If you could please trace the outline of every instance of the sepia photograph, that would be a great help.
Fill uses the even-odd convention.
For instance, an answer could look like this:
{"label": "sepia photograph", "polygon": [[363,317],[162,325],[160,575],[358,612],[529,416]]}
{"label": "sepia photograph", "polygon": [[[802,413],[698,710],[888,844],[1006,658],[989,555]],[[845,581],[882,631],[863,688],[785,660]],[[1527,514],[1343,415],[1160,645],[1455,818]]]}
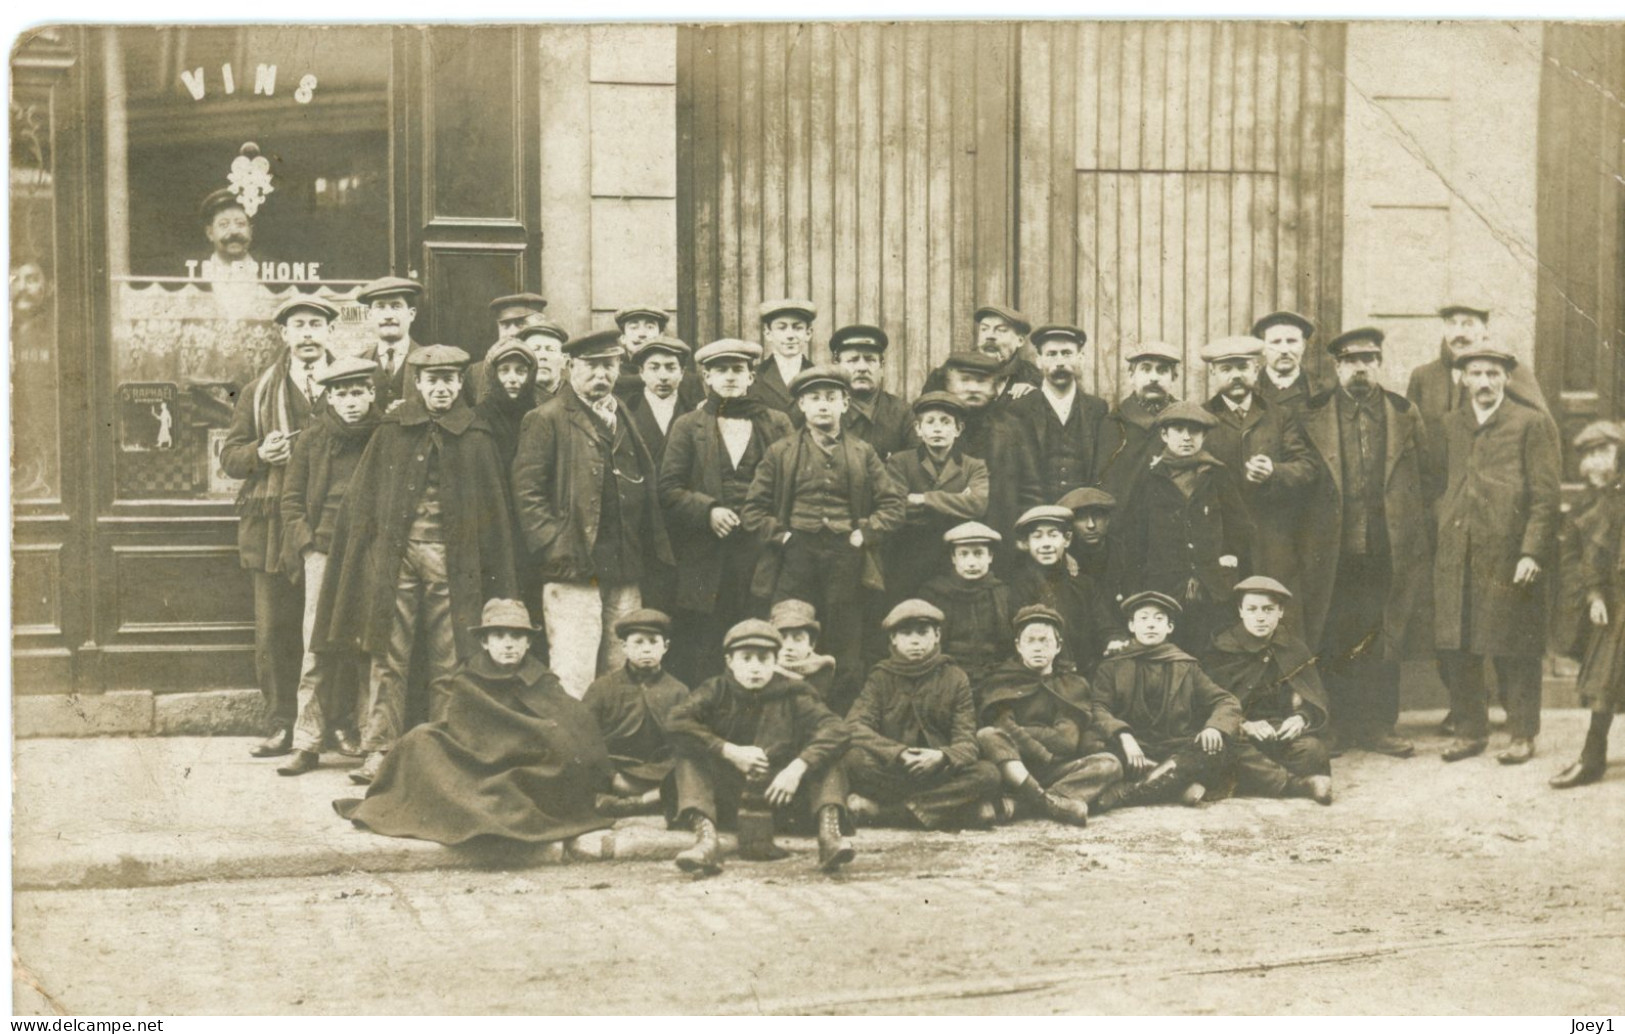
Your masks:
{"label": "sepia photograph", "polygon": [[16,1018],[907,1015],[1545,1017],[1556,1034],[1608,1033],[1625,1012],[1625,620],[1625,21],[924,17],[841,21],[763,9],[752,20],[566,21],[303,23],[259,8],[144,24],[37,22],[14,32],[10,50],[11,995]]}

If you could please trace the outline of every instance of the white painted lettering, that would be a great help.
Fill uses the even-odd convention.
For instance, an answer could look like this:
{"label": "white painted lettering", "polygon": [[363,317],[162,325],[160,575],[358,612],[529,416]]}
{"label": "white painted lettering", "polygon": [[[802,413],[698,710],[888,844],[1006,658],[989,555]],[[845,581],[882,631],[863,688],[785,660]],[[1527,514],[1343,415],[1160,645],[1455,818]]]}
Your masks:
{"label": "white painted lettering", "polygon": [[186,260],[187,274],[189,278],[197,278],[199,271],[200,261],[195,259]]}
{"label": "white painted lettering", "polygon": [[309,279],[314,280],[320,279],[320,269],[321,263],[313,262],[307,265]]}
{"label": "white painted lettering", "polygon": [[230,63],[222,64],[222,75],[225,93],[230,94],[234,94],[235,90],[235,82],[232,67]]}
{"label": "white painted lettering", "polygon": [[277,70],[277,65],[267,65],[262,63],[256,68],[254,91],[256,95],[263,94],[269,96],[274,94]]}
{"label": "white painted lettering", "polygon": [[301,104],[307,104],[311,101],[318,82],[317,77],[313,74],[306,74],[301,78],[298,88],[295,93],[295,100]]}
{"label": "white painted lettering", "polygon": [[304,263],[296,262],[291,265],[291,274],[290,279],[295,280],[304,280],[306,277],[306,267]]}
{"label": "white painted lettering", "polygon": [[200,66],[193,71],[181,71],[181,77],[185,86],[195,100],[202,100],[207,90],[203,76],[203,68]]}

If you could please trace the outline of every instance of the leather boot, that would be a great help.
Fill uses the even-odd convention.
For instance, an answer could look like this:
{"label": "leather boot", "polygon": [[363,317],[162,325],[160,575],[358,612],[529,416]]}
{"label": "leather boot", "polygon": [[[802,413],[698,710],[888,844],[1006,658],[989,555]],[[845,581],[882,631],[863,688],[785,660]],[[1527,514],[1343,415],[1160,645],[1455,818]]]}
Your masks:
{"label": "leather boot", "polygon": [[1550,787],[1558,789],[1567,789],[1598,782],[1603,777],[1605,765],[1591,763],[1590,759],[1583,756],[1578,760],[1572,763],[1556,776],[1549,780]]}
{"label": "leather boot", "polygon": [[1156,766],[1135,788],[1137,792],[1136,802],[1153,801],[1171,791],[1181,775],[1175,759],[1170,758]]}
{"label": "leather boot", "polygon": [[1600,781],[1606,770],[1606,755],[1607,739],[1613,718],[1612,712],[1596,711],[1592,714],[1585,741],[1579,758],[1548,782],[1552,788],[1567,789]]}
{"label": "leather boot", "polygon": [[348,774],[351,781],[360,785],[369,785],[376,779],[382,766],[385,756],[384,752],[372,752],[366,756],[365,760],[359,768],[353,770]]}
{"label": "leather boot", "polygon": [[1332,801],[1332,782],[1330,776],[1321,774],[1293,778],[1286,786],[1282,796],[1288,797],[1301,797],[1311,799],[1322,805],[1330,805]]}
{"label": "leather boot", "polygon": [[1533,738],[1513,738],[1507,748],[1496,756],[1499,764],[1508,765],[1523,764],[1533,758],[1535,752]]}
{"label": "leather boot", "polygon": [[1087,826],[1089,807],[1085,802],[1063,797],[1047,791],[1043,794],[1045,813],[1051,820],[1081,828]]}
{"label": "leather boot", "polygon": [[788,853],[774,842],[774,820],[771,812],[741,809],[737,816],[738,846],[737,856],[742,859],[754,861],[776,861],[788,857]]}
{"label": "leather boot", "polygon": [[1485,751],[1487,744],[1486,740],[1478,739],[1473,740],[1458,738],[1450,743],[1441,754],[1442,759],[1447,762],[1454,762],[1470,758],[1481,754]]}
{"label": "leather boot", "polygon": [[269,736],[251,749],[251,756],[258,758],[275,757],[285,756],[292,751],[292,729],[285,727],[278,727]]}
{"label": "leather boot", "polygon": [[364,752],[361,748],[358,734],[353,730],[345,728],[336,729],[333,737],[338,753],[348,757],[364,757]]}
{"label": "leather boot", "polygon": [[848,839],[841,832],[841,817],[839,808],[834,805],[825,805],[819,810],[818,823],[819,868],[826,872],[834,872],[841,866],[852,861],[855,856],[855,850]]}
{"label": "leather boot", "polygon": [[696,837],[694,845],[678,854],[675,860],[677,866],[683,871],[702,876],[714,875],[723,869],[718,859],[719,847],[716,826],[712,820],[702,815],[695,815],[692,822]]}
{"label": "leather boot", "polygon": [[276,769],[278,775],[285,776],[298,776],[309,772],[317,768],[319,764],[319,756],[316,751],[296,750],[292,751],[290,758]]}

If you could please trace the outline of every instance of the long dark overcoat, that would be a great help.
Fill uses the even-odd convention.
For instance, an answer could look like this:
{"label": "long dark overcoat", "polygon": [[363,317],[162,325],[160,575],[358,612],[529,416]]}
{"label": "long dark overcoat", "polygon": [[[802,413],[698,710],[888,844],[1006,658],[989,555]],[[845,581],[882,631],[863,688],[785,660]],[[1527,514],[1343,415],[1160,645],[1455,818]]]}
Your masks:
{"label": "long dark overcoat", "polygon": [[[1254,533],[1251,554],[1253,572],[1278,579],[1296,594],[1302,583],[1302,569],[1295,545],[1296,527],[1317,471],[1307,439],[1295,415],[1255,394],[1246,414],[1235,413],[1219,395],[1209,400],[1206,407],[1220,422],[1207,434],[1204,449],[1233,471],[1253,524]],[[1260,485],[1247,479],[1244,472],[1247,460],[1262,453],[1275,465],[1271,477]]]}
{"label": "long dark overcoat", "polygon": [[[1139,483],[1113,521],[1111,532],[1117,554],[1113,570],[1126,591],[1156,590],[1183,601],[1189,581],[1194,578],[1201,583],[1211,601],[1229,600],[1236,582],[1249,573],[1254,535],[1251,520],[1241,496],[1234,472],[1204,452],[1198,454],[1197,480],[1188,498],[1172,478],[1166,461],[1157,463]],[[1236,556],[1239,565],[1233,569],[1220,566],[1219,557]]]}
{"label": "long dark overcoat", "polygon": [[1116,749],[1120,732],[1130,732],[1150,759],[1161,760],[1209,727],[1233,739],[1240,733],[1242,710],[1238,700],[1207,676],[1194,658],[1176,646],[1167,642],[1151,647],[1135,645],[1102,661],[1091,684],[1094,723]]}

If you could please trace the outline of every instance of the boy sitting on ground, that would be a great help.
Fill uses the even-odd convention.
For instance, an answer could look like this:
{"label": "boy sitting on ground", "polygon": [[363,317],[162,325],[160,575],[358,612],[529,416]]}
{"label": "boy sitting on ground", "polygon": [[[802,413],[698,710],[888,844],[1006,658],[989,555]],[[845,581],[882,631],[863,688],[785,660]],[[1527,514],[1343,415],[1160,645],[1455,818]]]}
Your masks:
{"label": "boy sitting on ground", "polygon": [[688,696],[688,688],[664,670],[663,661],[670,645],[670,617],[656,609],[637,609],[616,622],[612,632],[622,640],[626,661],[622,668],[599,677],[588,686],[582,701],[592,713],[606,741],[614,769],[609,792],[597,794],[596,807],[602,815],[617,816],[659,813],[662,786],[675,767],[666,731],[670,710]]}
{"label": "boy sitting on ground", "polygon": [[993,670],[1010,656],[1010,622],[1013,611],[1009,586],[990,573],[994,547],[1002,537],[983,523],[972,521],[955,526],[942,536],[949,550],[954,573],[932,577],[921,590],[921,598],[944,612],[943,651],[967,673],[974,691],[979,689]]}
{"label": "boy sitting on ground", "polygon": [[1181,610],[1178,602],[1162,594],[1148,590],[1131,596],[1121,605],[1134,641],[1129,647],[1101,661],[1093,681],[1094,720],[1111,743],[1115,743],[1125,766],[1126,781],[1106,790],[1095,803],[1096,812],[1119,806],[1153,803],[1181,794],[1184,804],[1200,805],[1208,788],[1224,776],[1229,762],[1229,745],[1240,732],[1242,709],[1235,697],[1211,680],[1188,653],[1168,641]]}

